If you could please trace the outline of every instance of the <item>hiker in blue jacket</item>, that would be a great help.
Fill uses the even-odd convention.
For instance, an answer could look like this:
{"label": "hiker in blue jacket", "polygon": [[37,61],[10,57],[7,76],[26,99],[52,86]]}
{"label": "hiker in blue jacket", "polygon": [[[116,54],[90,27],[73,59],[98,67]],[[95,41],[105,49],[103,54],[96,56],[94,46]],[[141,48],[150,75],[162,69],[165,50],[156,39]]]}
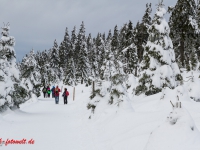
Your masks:
{"label": "hiker in blue jacket", "polygon": [[55,91],[55,86],[53,86],[51,90],[52,92],[52,98],[56,97],[55,96],[54,89]]}

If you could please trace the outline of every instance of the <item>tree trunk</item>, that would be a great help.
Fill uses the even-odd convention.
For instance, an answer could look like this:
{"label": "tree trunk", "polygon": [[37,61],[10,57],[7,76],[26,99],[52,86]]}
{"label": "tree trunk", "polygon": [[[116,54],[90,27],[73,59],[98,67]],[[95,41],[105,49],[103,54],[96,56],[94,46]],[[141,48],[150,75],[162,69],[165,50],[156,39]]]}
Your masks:
{"label": "tree trunk", "polygon": [[138,67],[136,65],[135,72],[135,77],[137,77],[137,69]]}
{"label": "tree trunk", "polygon": [[73,93],[73,102],[75,99],[75,88],[74,86]]}
{"label": "tree trunk", "polygon": [[185,67],[184,60],[185,60],[184,55],[184,39],[182,37],[180,44],[180,49],[181,61],[182,67]]}
{"label": "tree trunk", "polygon": [[92,91],[94,95],[95,89],[95,82],[93,80],[92,85]]}

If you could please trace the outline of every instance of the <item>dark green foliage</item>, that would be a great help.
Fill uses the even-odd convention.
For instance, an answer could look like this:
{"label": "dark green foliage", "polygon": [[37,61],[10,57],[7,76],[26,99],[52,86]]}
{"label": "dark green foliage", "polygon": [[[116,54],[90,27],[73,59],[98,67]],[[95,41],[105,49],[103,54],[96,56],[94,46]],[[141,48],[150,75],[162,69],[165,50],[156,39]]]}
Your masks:
{"label": "dark green foliage", "polygon": [[51,60],[50,64],[52,68],[54,68],[58,69],[60,61],[59,56],[58,45],[56,39],[54,42],[54,46],[52,48],[50,56],[50,60]]}
{"label": "dark green foliage", "polygon": [[41,84],[35,84],[34,83],[32,92],[38,97],[41,95],[40,92],[40,88],[44,86]]}
{"label": "dark green foliage", "polygon": [[90,99],[93,99],[96,95],[100,95],[98,96],[103,97],[100,93],[100,89],[95,90],[93,93],[92,91],[92,96],[91,94]]}
{"label": "dark green foliage", "polygon": [[149,96],[150,95],[156,94],[162,91],[162,89],[160,88],[158,88],[152,85],[153,86],[150,86],[149,90],[145,92],[145,95]]}
{"label": "dark green foliage", "polygon": [[198,61],[197,55],[195,54],[195,50],[193,50],[190,55],[189,60],[190,58],[190,62],[191,70],[196,70],[197,69]]}
{"label": "dark green foliage", "polygon": [[191,45],[192,43],[194,44],[196,40],[197,34],[198,26],[196,22],[196,17],[197,19],[196,12],[196,5],[194,0],[178,0],[174,8],[171,8],[167,11],[171,12],[171,15],[169,21],[169,25],[171,30],[170,35],[170,36],[172,39],[176,56],[179,67],[183,67],[183,68],[187,67],[188,70],[190,70],[187,58],[189,53],[191,53],[187,50],[191,49]]}
{"label": "dark green foliage", "polygon": [[2,76],[0,76],[0,81],[4,81],[4,77]]}
{"label": "dark green foliage", "polygon": [[117,57],[118,57],[120,52],[119,51],[119,36],[117,24],[114,29],[114,33],[111,41],[111,50],[117,59]]}
{"label": "dark green foliage", "polygon": [[90,108],[93,114],[96,107],[95,105],[88,103],[87,107],[88,111]]}
{"label": "dark green foliage", "polygon": [[24,88],[21,86],[17,84],[14,85],[14,91],[9,95],[11,96],[15,106],[17,106],[19,109],[19,105],[22,103],[23,103],[31,97],[30,93],[28,93],[28,91]]}
{"label": "dark green foliage", "polygon": [[110,96],[110,101],[109,99],[108,104],[112,105],[114,101],[112,100],[114,99],[113,96]]}
{"label": "dark green foliage", "polygon": [[68,65],[69,60],[72,56],[71,55],[70,43],[70,39],[68,31],[68,28],[66,28],[64,38],[59,47],[59,58],[60,62],[59,63],[59,67],[62,67],[65,72],[65,69],[71,66]]}
{"label": "dark green foliage", "polygon": [[136,87],[135,95],[139,95],[146,92],[147,91],[147,87],[145,86],[146,82],[148,84],[150,84],[151,81],[150,76],[145,73],[142,75],[142,79],[141,77],[139,81],[141,84],[140,85]]}
{"label": "dark green foliage", "polygon": [[175,81],[182,81],[183,79],[184,78],[180,75],[182,74],[177,74],[175,77]]}
{"label": "dark green foliage", "polygon": [[116,89],[112,89],[111,94],[112,95],[114,95],[112,96],[111,96],[112,98],[115,94],[115,96],[119,98],[121,96],[119,95],[124,95],[124,93],[120,92]]}

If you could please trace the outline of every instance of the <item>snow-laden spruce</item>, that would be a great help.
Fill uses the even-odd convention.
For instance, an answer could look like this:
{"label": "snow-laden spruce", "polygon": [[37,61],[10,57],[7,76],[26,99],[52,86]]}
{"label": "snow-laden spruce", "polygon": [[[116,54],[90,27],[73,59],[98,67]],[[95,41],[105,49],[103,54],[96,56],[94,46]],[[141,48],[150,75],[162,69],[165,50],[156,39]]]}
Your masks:
{"label": "snow-laden spruce", "polygon": [[171,12],[171,15],[169,19],[169,25],[171,29],[170,35],[172,39],[176,56],[176,60],[180,68],[187,68],[188,72],[190,70],[194,70],[194,67],[190,68],[190,64],[189,66],[190,61],[194,61],[192,60],[194,57],[194,53],[195,53],[199,52],[197,51],[199,46],[199,29],[198,24],[199,16],[197,16],[199,6],[197,6],[195,0],[177,0],[177,4],[173,7],[169,7],[169,12]]}
{"label": "snow-laden spruce", "polygon": [[182,107],[181,102],[177,101],[174,105],[172,102],[173,107],[173,111],[171,112],[170,113],[165,122],[152,132],[150,136],[147,144],[144,150],[193,150],[200,149],[200,133],[195,124],[192,118],[189,113],[186,109]]}
{"label": "snow-laden spruce", "polygon": [[24,102],[28,96],[28,94],[26,90],[20,82],[19,77],[19,71],[16,65],[16,57],[14,48],[15,42],[15,38],[11,36],[9,36],[9,32],[10,28],[9,23],[3,26],[2,29],[3,31],[1,32],[2,36],[0,40],[0,109],[4,107],[5,106],[9,107],[14,105],[19,106],[19,104]]}
{"label": "snow-laden spruce", "polygon": [[11,97],[10,95],[14,88],[15,79],[19,79],[19,73],[17,69],[16,70],[16,65],[15,52],[13,46],[15,45],[15,41],[14,37],[10,36],[9,35],[9,28],[10,30],[9,24],[3,26],[2,29],[3,31],[1,32],[2,36],[0,42],[0,86],[0,106],[1,106],[12,103]]}
{"label": "snow-laden spruce", "polygon": [[20,66],[20,70],[21,74],[20,78],[21,78],[23,84],[26,85],[26,89],[27,89],[31,92],[35,94],[39,97],[40,95],[40,87],[42,82],[41,77],[41,75],[39,71],[40,68],[35,59],[35,54],[33,49],[32,49],[29,54],[28,54],[23,58],[21,63]]}
{"label": "snow-laden spruce", "polygon": [[133,109],[131,105],[130,100],[128,96],[126,84],[127,76],[124,72],[123,69],[123,65],[121,61],[116,59],[110,48],[107,52],[108,56],[108,60],[106,60],[104,66],[103,64],[102,69],[104,73],[104,80],[100,80],[98,83],[98,86],[92,94],[90,98],[91,98],[90,102],[88,104],[88,109],[92,109],[92,112],[96,114],[100,114],[104,112],[111,113],[119,112],[124,111],[133,111]]}
{"label": "snow-laden spruce", "polygon": [[54,83],[58,83],[60,79],[61,80],[63,75],[63,71],[62,67],[61,69],[59,64],[60,60],[58,46],[57,42],[55,39],[54,44],[51,50],[50,57],[49,56],[50,60],[50,65],[48,69],[49,69],[47,75],[48,75],[49,83],[45,83],[47,84]]}
{"label": "snow-laden spruce", "polygon": [[180,84],[179,80],[183,79],[182,78],[177,64],[175,60],[175,56],[172,42],[169,36],[170,30],[169,26],[164,17],[164,16],[166,12],[165,8],[163,8],[163,3],[161,2],[158,6],[151,25],[148,30],[149,36],[148,41],[145,47],[145,50],[142,63],[140,65],[141,72],[140,73],[139,84],[136,89],[136,95],[140,94],[145,93],[145,95],[150,95],[155,94],[162,91],[163,88],[168,87],[172,89],[179,85]]}
{"label": "snow-laden spruce", "polygon": [[125,60],[125,64],[126,64],[124,69],[127,74],[135,74],[133,75],[137,76],[137,74],[138,61],[137,48],[133,42],[131,45],[126,48],[122,51],[124,55]]}

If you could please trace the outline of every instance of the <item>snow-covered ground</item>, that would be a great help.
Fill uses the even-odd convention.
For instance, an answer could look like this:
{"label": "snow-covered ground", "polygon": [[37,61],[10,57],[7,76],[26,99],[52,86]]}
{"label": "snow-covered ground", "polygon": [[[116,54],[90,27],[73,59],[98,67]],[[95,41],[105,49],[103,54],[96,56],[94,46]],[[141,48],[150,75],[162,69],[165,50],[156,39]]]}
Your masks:
{"label": "snow-covered ground", "polygon": [[[27,144],[9,144],[6,147],[3,143],[0,149],[5,150],[56,150],[127,150],[137,150],[152,149],[156,140],[158,140],[156,147],[159,147],[159,143],[163,144],[164,142],[156,139],[156,136],[161,135],[164,130],[166,135],[159,140],[166,140],[174,136],[167,134],[167,130],[171,133],[176,130],[166,123],[167,118],[172,110],[172,105],[170,104],[170,100],[175,101],[169,96],[162,100],[160,100],[162,93],[146,97],[131,97],[132,106],[135,110],[133,112],[129,111],[125,112],[112,113],[107,110],[97,117],[93,116],[91,119],[87,119],[90,115],[90,111],[87,110],[87,105],[89,101],[89,96],[91,93],[91,87],[86,87],[83,85],[76,86],[76,96],[74,102],[72,99],[73,88],[67,87],[69,91],[70,95],[68,99],[68,105],[64,105],[62,97],[61,96],[59,105],[55,105],[54,99],[50,98],[45,98],[39,97],[39,99],[34,98],[21,105],[21,109],[9,110],[0,115],[0,142],[14,139],[15,140],[19,140],[26,139]],[[200,104],[189,99],[182,101],[182,106],[190,115],[196,126],[195,130],[196,139],[198,139],[198,133],[200,129]],[[187,144],[193,148],[200,149],[199,145],[192,141],[188,141]],[[178,135],[179,132],[175,133],[177,138],[181,138],[185,131],[184,129],[180,131],[182,134]],[[28,144],[29,139],[34,139],[34,144]],[[189,130],[185,133],[186,139],[188,134]],[[151,134],[152,132],[154,136],[152,138]],[[157,129],[159,125],[161,129]],[[146,144],[150,144],[150,147]],[[175,128],[180,128],[176,126]],[[168,149],[172,150],[176,149]]]}

